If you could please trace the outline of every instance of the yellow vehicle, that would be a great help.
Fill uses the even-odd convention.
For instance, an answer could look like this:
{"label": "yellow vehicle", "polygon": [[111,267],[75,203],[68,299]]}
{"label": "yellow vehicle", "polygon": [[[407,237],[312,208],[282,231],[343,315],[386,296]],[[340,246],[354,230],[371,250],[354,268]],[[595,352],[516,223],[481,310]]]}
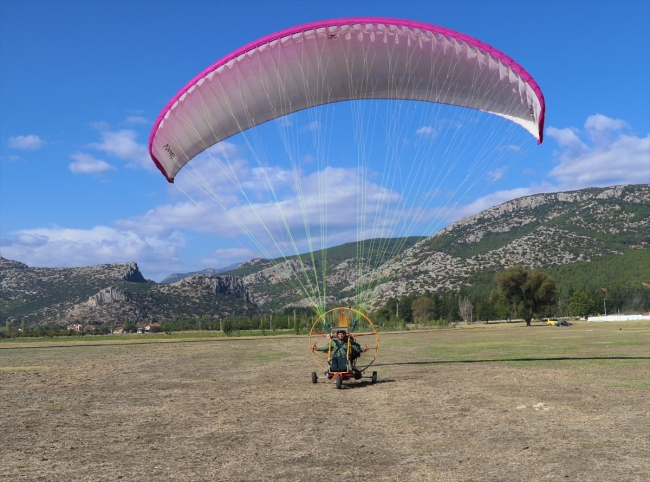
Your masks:
{"label": "yellow vehicle", "polygon": [[554,318],[547,318],[546,321],[546,325],[557,326],[558,326],[558,320]]}

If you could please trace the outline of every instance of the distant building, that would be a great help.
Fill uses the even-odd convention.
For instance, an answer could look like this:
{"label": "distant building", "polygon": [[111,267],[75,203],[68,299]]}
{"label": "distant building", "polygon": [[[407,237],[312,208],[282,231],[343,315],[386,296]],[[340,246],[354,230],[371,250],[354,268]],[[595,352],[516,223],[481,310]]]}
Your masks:
{"label": "distant building", "polygon": [[144,325],[144,329],[145,333],[147,333],[151,331],[160,331],[159,329],[161,328],[161,324],[157,322],[152,322],[154,323],[146,324]]}
{"label": "distant building", "polygon": [[70,330],[72,330],[78,332],[83,332],[84,327],[83,326],[82,324],[69,324],[71,325],[67,325],[67,329]]}
{"label": "distant building", "polygon": [[596,316],[589,316],[588,319],[589,322],[606,322],[623,321],[627,321],[646,320],[650,321],[650,313],[645,313],[642,315],[618,315]]}
{"label": "distant building", "polygon": [[124,327],[122,326],[116,326],[112,331],[113,334],[123,334],[124,332]]}

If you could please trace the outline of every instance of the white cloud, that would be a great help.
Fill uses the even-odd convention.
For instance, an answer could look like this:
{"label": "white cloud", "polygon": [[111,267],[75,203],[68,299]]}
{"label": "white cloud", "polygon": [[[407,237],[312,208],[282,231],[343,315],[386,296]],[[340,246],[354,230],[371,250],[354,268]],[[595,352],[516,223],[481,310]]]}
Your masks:
{"label": "white cloud", "polygon": [[17,235],[14,240],[15,243],[24,246],[32,247],[41,246],[47,243],[48,239],[47,236],[42,235],[33,233],[23,233]]}
{"label": "white cloud", "polygon": [[580,189],[587,187],[604,186],[620,184],[650,183],[650,135],[639,137],[619,132],[628,126],[623,120],[612,119],[598,113],[588,118],[584,126],[586,136],[590,142],[588,143],[580,139],[581,132],[574,128],[558,129],[551,127],[546,132],[558,142],[562,150],[556,154],[558,164],[547,175],[559,182],[559,189],[564,190]]}
{"label": "white cloud", "polygon": [[204,258],[199,261],[199,264],[205,266],[213,266],[217,267],[222,266],[229,266],[235,262],[260,257],[261,255],[245,248],[227,248],[223,249],[219,249],[213,252],[210,257]]}
{"label": "white cloud", "polygon": [[103,160],[97,159],[93,156],[89,154],[77,153],[70,156],[74,161],[68,165],[71,172],[79,174],[85,174],[100,175],[112,170],[116,170],[116,168]]}
{"label": "white cloud", "polygon": [[127,167],[132,167],[143,168],[154,172],[156,168],[148,153],[147,146],[136,142],[137,132],[130,130],[122,130],[115,132],[105,130],[101,132],[102,142],[89,144],[89,147],[103,152],[122,160],[128,161]]}
{"label": "white cloud", "polygon": [[37,150],[47,145],[47,142],[36,135],[29,135],[25,136],[22,135],[14,137],[10,137],[8,141],[10,147],[15,149],[28,150]]}
{"label": "white cloud", "polygon": [[470,215],[478,213],[484,210],[511,200],[535,194],[551,192],[555,192],[560,189],[548,183],[543,183],[540,185],[532,185],[529,187],[525,187],[499,191],[479,198],[467,205],[461,206],[452,213],[449,219],[455,221]]}
{"label": "white cloud", "polygon": [[107,263],[136,261],[145,277],[161,279],[171,272],[177,272],[182,266],[178,259],[178,252],[185,245],[184,237],[177,231],[170,232],[164,237],[142,235],[126,230],[121,230],[105,226],[96,226],[91,229],[49,228],[42,228],[23,230],[13,233],[13,238],[3,239],[1,253],[3,257],[23,262],[31,266],[48,267],[61,267],[84,266]]}
{"label": "white cloud", "polygon": [[[35,266],[81,266],[122,261],[137,261],[146,277],[161,279],[171,272],[181,272],[183,267],[177,258],[185,241],[180,232],[206,233],[227,238],[238,237],[250,248],[225,248],[216,251],[201,261],[219,266],[261,255],[290,255],[310,249],[320,249],[321,235],[333,246],[362,237],[394,235],[393,228],[409,212],[392,215],[400,197],[394,192],[362,179],[358,169],[329,168],[300,178],[303,195],[297,196],[293,184],[293,172],[277,167],[249,168],[245,160],[235,159],[236,165],[232,169],[244,178],[244,190],[249,196],[250,202],[242,200],[241,195],[234,187],[229,193],[226,184],[215,189],[220,196],[225,190],[228,203],[221,207],[189,182],[185,186],[196,200],[162,204],[142,215],[116,221],[114,227],[98,226],[91,229],[49,228],[31,229],[13,233],[12,238],[2,240],[2,255]],[[255,199],[252,192],[265,186],[267,175],[279,186],[277,202],[267,191],[261,199]],[[356,187],[358,182],[365,182],[365,205],[358,204]],[[236,149],[226,145],[222,149],[236,155]],[[366,226],[365,231],[357,232],[362,220]],[[250,241],[245,234],[250,233],[259,244]],[[303,215],[309,220],[306,228]],[[211,176],[210,169],[202,173]],[[328,230],[320,231],[326,224]]]}
{"label": "white cloud", "polygon": [[579,138],[576,133],[576,128],[570,128],[558,129],[551,126],[546,129],[546,133],[551,137],[556,139],[556,140],[560,146],[576,150],[581,150],[587,147]]}
{"label": "white cloud", "polygon": [[507,171],[507,167],[499,167],[499,168],[492,170],[494,171],[489,171],[487,174],[487,178],[489,182],[494,182],[500,179],[504,176]]}
{"label": "white cloud", "polygon": [[597,114],[589,117],[586,121],[584,126],[591,138],[595,140],[599,139],[599,133],[620,130],[628,126],[626,122],[616,119],[612,119],[601,114]]}
{"label": "white cloud", "polygon": [[226,158],[240,156],[239,150],[236,144],[227,141],[223,141],[216,144],[209,148],[204,151],[205,154],[208,155],[212,153],[216,155],[220,155]]}
{"label": "white cloud", "polygon": [[[523,187],[500,191],[480,197],[466,205],[454,207],[447,213],[439,212],[438,216],[452,222],[510,200],[534,194],[572,190],[595,186],[606,186],[624,184],[650,183],[650,135],[642,138],[618,132],[628,127],[626,122],[599,114],[588,117],[584,125],[584,133],[579,129],[549,127],[546,131],[549,136],[557,141],[562,149],[555,154],[559,163],[546,175],[554,179],[556,183],[544,182]],[[525,169],[523,175],[534,175],[535,170]],[[494,177],[501,173],[498,169],[488,174]],[[589,142],[581,139],[581,135],[587,136]]]}
{"label": "white cloud", "polygon": [[[306,176],[299,176],[299,191],[295,185],[294,172],[278,167],[249,169],[245,160],[235,160],[235,166],[224,164],[223,159],[213,159],[210,164],[204,159],[205,164],[195,176],[190,168],[187,175],[177,177],[177,183],[195,202],[186,201],[158,206],[144,215],[117,222],[121,229],[162,235],[174,228],[229,237],[252,235],[259,245],[246,240],[245,244],[256,251],[263,250],[262,246],[274,255],[280,252],[295,254],[294,241],[302,251],[313,237],[319,244],[321,234],[330,236],[337,245],[357,238],[357,226],[365,224],[368,233],[376,236],[391,234],[394,226],[409,216],[409,211],[395,210],[401,198],[397,193],[362,178],[358,168],[328,168]],[[227,184],[219,171],[229,167],[242,178],[237,186]],[[359,202],[357,188],[358,183],[364,184],[364,202]],[[210,184],[210,190],[202,191],[198,182]],[[268,188],[267,175],[275,189],[275,196]]]}
{"label": "white cloud", "polygon": [[149,120],[141,116],[130,115],[123,122],[124,124],[131,125],[144,125],[151,124]]}
{"label": "white cloud", "polygon": [[438,135],[438,131],[435,129],[431,127],[427,126],[422,126],[414,132],[418,135],[426,137],[435,137]]}

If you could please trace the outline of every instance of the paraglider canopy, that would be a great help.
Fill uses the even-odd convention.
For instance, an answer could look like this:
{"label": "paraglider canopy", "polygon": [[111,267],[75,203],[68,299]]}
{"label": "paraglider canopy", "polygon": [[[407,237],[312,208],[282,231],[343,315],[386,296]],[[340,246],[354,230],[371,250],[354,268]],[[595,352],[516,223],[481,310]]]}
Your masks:
{"label": "paraglider canopy", "polygon": [[[174,182],[194,205],[179,207],[183,222],[194,223],[198,231],[210,231],[209,223],[198,221],[197,212],[213,223],[214,234],[227,234],[255,258],[237,274],[255,273],[250,280],[277,306],[309,307],[319,316],[342,303],[361,314],[371,311],[402,277],[399,294],[416,289],[406,275],[419,263],[425,238],[459,213],[458,204],[483,193],[522,157],[533,139],[542,142],[545,106],[540,88],[520,65],[501,52],[467,35],[421,22],[381,18],[350,18],[314,22],[271,34],[232,52],[197,75],[171,99],[154,124],[149,141],[150,156],[169,182]],[[332,251],[331,244],[339,245],[336,256]]]}
{"label": "paraglider canopy", "polygon": [[266,36],[231,53],[201,72],[172,98],[156,120],[149,139],[149,152],[156,165],[170,183],[184,165],[207,148],[240,132],[273,119],[315,106],[347,100],[374,99],[414,100],[453,105],[493,113],[521,126],[542,143],[545,108],[544,98],[538,85],[520,65],[498,50],[474,38],[455,31],[421,22],[383,18],[350,18],[315,22],[291,28]]}

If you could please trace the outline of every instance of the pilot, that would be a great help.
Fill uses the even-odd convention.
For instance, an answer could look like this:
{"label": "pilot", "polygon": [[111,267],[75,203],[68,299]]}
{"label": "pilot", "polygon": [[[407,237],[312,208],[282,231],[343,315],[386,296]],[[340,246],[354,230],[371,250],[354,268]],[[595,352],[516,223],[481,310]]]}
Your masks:
{"label": "pilot", "polygon": [[[347,359],[348,371],[353,371],[354,367],[354,361],[359,357],[361,353],[368,351],[368,346],[362,348],[360,344],[354,340],[352,336],[348,336],[346,330],[337,330],[336,338],[330,340],[331,345],[330,360],[330,364],[332,359],[342,357]],[[315,351],[326,352],[329,350],[329,344],[318,348],[316,342],[311,349]],[[349,340],[350,347],[349,358],[348,355],[348,342]]]}

